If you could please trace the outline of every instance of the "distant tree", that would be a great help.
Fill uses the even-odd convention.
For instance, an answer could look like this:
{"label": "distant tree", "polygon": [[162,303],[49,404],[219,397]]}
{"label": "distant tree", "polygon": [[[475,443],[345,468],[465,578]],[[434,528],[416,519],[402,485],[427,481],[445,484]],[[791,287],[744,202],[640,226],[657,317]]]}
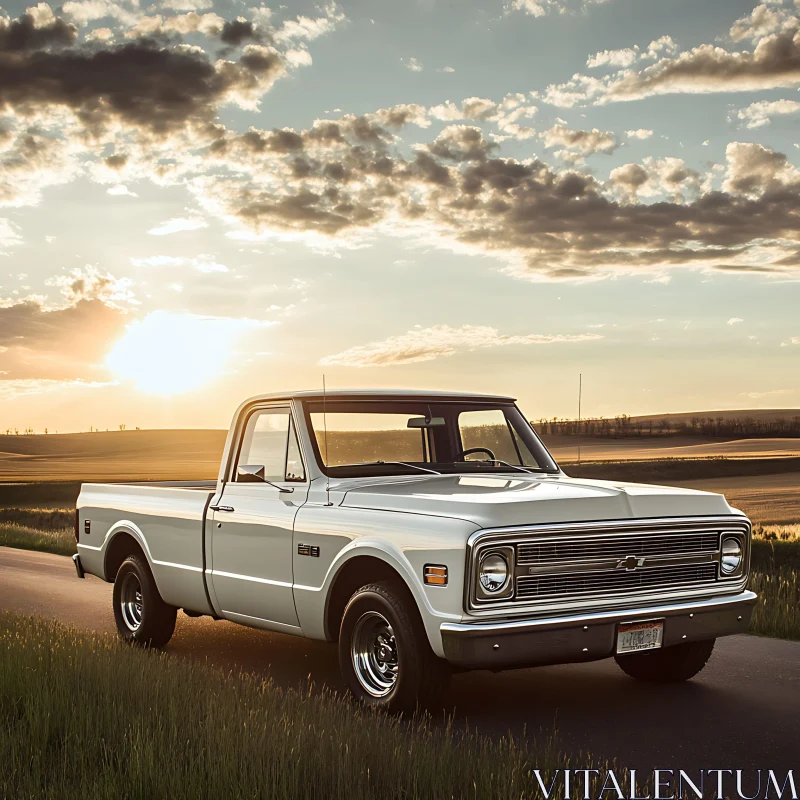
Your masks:
{"label": "distant tree", "polygon": [[119,426],[119,430],[121,431],[125,431],[126,429],[126,425],[124,424],[120,424]]}

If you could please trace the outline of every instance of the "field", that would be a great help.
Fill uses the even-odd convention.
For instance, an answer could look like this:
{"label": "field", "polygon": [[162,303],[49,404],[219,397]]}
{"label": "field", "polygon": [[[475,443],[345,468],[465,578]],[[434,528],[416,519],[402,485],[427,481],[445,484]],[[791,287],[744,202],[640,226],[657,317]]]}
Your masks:
{"label": "field", "polygon": [[[253,675],[234,673],[152,651],[131,649],[110,637],[73,631],[57,623],[2,613],[0,629],[0,798],[47,798],[219,798],[527,798],[537,794],[528,770],[570,766],[569,760],[557,750],[552,737],[542,741],[488,737],[422,716],[407,721],[369,712],[325,690],[286,691]],[[585,756],[577,767],[595,766]]]}
{"label": "field", "polygon": [[[697,437],[653,437],[610,438],[598,437],[582,437],[580,444],[580,458],[582,462],[631,460],[646,461],[669,459],[707,459],[711,458],[750,459],[800,457],[800,438],[767,438],[723,440]],[[572,464],[578,460],[578,436],[551,435],[542,437],[550,451],[559,463]]]}
{"label": "field", "polygon": [[[112,481],[136,480],[205,479],[216,477],[226,434],[223,430],[134,430],[89,433],[37,435],[0,435],[0,483],[103,480]],[[581,462],[653,461],[684,459],[774,460],[800,458],[800,438],[777,438],[713,439],[706,437],[643,437],[624,438],[581,437]],[[578,460],[576,436],[550,435],[542,437],[557,461],[569,466]],[[380,436],[380,432],[364,432],[364,440]],[[329,434],[331,448],[335,447],[336,431]]]}
{"label": "field", "polygon": [[35,435],[0,435],[0,482],[59,481],[86,481],[96,479],[112,481],[138,480],[203,479],[216,477],[227,431],[217,430],[130,430],[91,433]]}

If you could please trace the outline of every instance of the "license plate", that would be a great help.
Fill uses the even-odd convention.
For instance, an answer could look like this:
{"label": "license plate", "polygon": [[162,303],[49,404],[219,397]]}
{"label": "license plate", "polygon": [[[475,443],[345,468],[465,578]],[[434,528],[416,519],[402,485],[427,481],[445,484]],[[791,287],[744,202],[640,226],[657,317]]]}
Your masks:
{"label": "license plate", "polygon": [[625,623],[620,623],[618,627],[617,645],[616,654],[628,653],[660,648],[663,640],[663,620],[654,621]]}

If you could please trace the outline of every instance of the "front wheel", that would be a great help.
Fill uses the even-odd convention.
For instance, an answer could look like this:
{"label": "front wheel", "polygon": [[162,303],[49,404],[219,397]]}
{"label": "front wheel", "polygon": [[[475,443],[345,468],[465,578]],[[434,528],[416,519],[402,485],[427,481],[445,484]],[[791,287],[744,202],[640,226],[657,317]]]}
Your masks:
{"label": "front wheel", "polygon": [[389,581],[363,586],[352,596],[344,612],[339,637],[339,658],[341,671],[351,694],[366,705],[396,712],[412,711],[418,706],[425,707],[439,702],[446,688],[449,676],[448,664],[432,652],[421,622],[413,609],[408,609],[405,594]]}
{"label": "front wheel", "polygon": [[120,637],[128,643],[154,647],[163,647],[170,639],[175,629],[177,609],[165,603],[159,593],[151,572],[146,562],[139,555],[131,555],[121,565],[115,578],[113,592],[113,605],[115,620]]}
{"label": "front wheel", "polygon": [[615,659],[620,668],[628,675],[639,680],[655,683],[672,683],[685,681],[695,676],[704,668],[710,657],[715,643],[715,639],[696,642],[690,642],[645,652],[617,655]]}

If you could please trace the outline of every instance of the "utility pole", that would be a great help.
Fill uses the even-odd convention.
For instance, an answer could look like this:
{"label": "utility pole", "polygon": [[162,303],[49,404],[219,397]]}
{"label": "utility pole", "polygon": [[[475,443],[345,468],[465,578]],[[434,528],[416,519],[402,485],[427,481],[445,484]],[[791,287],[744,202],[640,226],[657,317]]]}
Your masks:
{"label": "utility pole", "polygon": [[579,372],[579,385],[578,408],[578,429],[577,433],[578,439],[577,447],[578,451],[578,456],[577,461],[580,466],[581,460],[581,411],[582,389],[582,374]]}

